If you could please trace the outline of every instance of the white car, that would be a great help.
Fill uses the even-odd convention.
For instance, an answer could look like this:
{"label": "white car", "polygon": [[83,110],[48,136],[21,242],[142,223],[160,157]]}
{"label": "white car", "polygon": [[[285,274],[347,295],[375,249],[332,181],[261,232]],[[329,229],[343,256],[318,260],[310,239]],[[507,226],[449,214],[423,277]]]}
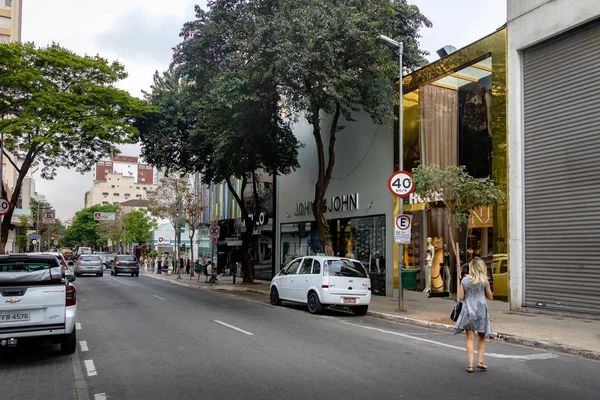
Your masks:
{"label": "white car", "polygon": [[308,256],[295,259],[283,268],[279,274],[272,279],[270,289],[270,303],[278,306],[283,300],[306,304],[311,314],[321,313],[324,305],[334,305],[348,307],[357,315],[366,315],[371,298],[371,283],[367,271],[359,261],[340,257],[316,256]]}
{"label": "white car", "polygon": [[76,350],[76,334],[75,325],[77,314],[76,289],[71,283],[76,277],[67,273],[56,256],[49,254],[12,254],[8,255],[0,255],[0,346],[15,346],[20,338],[37,338],[49,342],[60,343],[62,354],[73,354]]}

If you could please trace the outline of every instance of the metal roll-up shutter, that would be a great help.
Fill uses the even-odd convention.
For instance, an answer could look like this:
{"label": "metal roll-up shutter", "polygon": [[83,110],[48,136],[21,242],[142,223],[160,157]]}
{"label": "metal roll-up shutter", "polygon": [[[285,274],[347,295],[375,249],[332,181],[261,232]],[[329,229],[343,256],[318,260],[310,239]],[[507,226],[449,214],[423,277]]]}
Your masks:
{"label": "metal roll-up shutter", "polygon": [[594,21],[531,47],[523,51],[524,112],[525,246],[525,307],[590,314],[600,314],[600,21]]}

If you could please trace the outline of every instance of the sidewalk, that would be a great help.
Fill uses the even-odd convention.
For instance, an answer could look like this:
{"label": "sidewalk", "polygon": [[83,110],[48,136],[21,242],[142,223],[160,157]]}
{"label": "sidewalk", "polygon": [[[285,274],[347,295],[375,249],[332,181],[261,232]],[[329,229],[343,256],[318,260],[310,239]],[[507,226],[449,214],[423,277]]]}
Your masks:
{"label": "sidewalk", "polygon": [[[488,303],[491,316],[491,321],[496,340],[570,354],[591,359],[600,360],[600,320],[581,319],[541,314],[515,312],[509,311],[508,303],[493,301]],[[420,292],[404,291],[404,300],[406,312],[401,313],[396,311],[398,304],[397,289],[392,298],[373,295],[368,312],[372,316],[433,329],[453,332],[453,322],[448,317],[455,301],[447,298],[428,298],[428,294]],[[142,272],[142,274],[157,279],[165,280],[175,284],[199,289],[244,291],[269,295],[269,281],[255,281],[255,284],[241,284],[241,279],[236,279],[236,285],[232,285],[233,277],[219,277],[217,283],[211,286],[205,282],[205,277],[201,275],[199,283],[197,275],[192,279],[186,274],[178,281],[177,275],[161,276]]]}

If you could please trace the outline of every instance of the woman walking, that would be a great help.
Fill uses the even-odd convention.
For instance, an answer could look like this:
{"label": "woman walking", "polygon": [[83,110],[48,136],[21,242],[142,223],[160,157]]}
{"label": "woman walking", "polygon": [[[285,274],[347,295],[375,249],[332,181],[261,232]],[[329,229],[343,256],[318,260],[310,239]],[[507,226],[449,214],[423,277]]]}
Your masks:
{"label": "woman walking", "polygon": [[477,368],[484,371],[488,369],[484,362],[484,355],[486,344],[486,338],[493,338],[486,299],[491,300],[494,298],[487,279],[487,269],[484,261],[480,258],[476,257],[469,263],[469,274],[462,279],[459,288],[458,299],[463,302],[462,310],[456,322],[455,329],[455,333],[466,331],[467,336],[466,349],[468,361],[467,373],[473,373],[475,332],[477,332],[478,338],[478,361]]}

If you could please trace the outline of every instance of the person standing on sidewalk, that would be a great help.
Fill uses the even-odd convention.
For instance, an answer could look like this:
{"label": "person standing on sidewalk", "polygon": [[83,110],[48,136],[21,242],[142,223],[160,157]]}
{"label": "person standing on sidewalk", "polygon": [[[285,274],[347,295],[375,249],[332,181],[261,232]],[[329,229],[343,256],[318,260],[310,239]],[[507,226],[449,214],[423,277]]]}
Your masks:
{"label": "person standing on sidewalk", "polygon": [[155,270],[155,264],[156,262],[154,257],[152,257],[151,260],[151,273],[153,274]]}
{"label": "person standing on sidewalk", "polygon": [[458,300],[463,302],[462,310],[458,318],[454,329],[456,334],[466,330],[467,337],[466,348],[468,362],[467,373],[473,373],[475,331],[478,335],[478,361],[477,368],[484,371],[488,369],[484,362],[484,355],[486,344],[486,338],[491,338],[493,337],[486,299],[493,300],[493,295],[487,277],[487,269],[484,261],[480,258],[476,257],[469,263],[469,274],[463,278],[459,287]]}

